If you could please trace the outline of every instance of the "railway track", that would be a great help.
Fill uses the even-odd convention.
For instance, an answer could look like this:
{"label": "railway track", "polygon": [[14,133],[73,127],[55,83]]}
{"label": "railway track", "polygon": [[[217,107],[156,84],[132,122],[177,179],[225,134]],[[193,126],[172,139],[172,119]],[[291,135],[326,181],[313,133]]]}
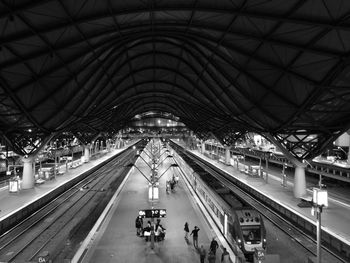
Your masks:
{"label": "railway track", "polygon": [[[257,198],[248,193],[235,184],[233,178],[228,174],[223,172],[219,169],[203,160],[197,156],[188,152],[178,145],[173,144],[171,145],[186,163],[197,173],[209,183],[209,185],[214,185],[213,189],[221,187],[215,187],[215,185],[225,185],[234,195],[248,204],[258,211],[262,215],[285,233],[307,251],[316,256],[316,240],[311,236],[305,233],[274,211],[273,209],[262,202]],[[324,246],[323,249],[322,256],[325,262],[348,262],[337,255]],[[227,197],[223,197],[224,201]]]}
{"label": "railway track", "polygon": [[[72,249],[67,249],[67,243],[73,248],[72,242],[76,234],[81,235],[80,230],[86,228],[85,224],[93,224],[130,169],[127,165],[135,154],[131,148],[111,160],[105,165],[94,171],[83,180],[70,189],[59,196],[47,205],[13,228],[5,233],[0,238],[0,262],[38,262],[38,258],[47,251],[52,262],[62,262],[72,253]],[[76,240],[77,245],[80,242]]]}

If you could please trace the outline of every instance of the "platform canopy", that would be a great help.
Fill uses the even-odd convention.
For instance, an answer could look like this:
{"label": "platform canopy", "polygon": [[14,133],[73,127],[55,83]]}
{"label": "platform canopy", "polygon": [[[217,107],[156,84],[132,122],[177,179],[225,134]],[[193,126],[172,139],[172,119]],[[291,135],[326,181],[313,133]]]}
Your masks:
{"label": "platform canopy", "polygon": [[0,5],[0,134],[19,151],[24,147],[57,132],[90,133],[119,131],[135,116],[150,111],[166,112],[177,117],[199,136],[210,132],[225,143],[230,144],[240,135],[248,131],[258,132],[284,147],[298,158],[308,158],[319,153],[338,136],[350,128],[350,0],[344,0],[173,0],[129,0],[125,1],[97,0],[1,0]]}

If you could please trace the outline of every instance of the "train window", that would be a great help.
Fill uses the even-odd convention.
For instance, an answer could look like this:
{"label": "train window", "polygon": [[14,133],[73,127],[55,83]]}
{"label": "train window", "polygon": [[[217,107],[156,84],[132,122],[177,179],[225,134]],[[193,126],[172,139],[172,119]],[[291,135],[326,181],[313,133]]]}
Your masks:
{"label": "train window", "polygon": [[230,232],[232,236],[235,237],[236,235],[235,229],[231,223],[228,223],[228,228],[229,234]]}
{"label": "train window", "polygon": [[249,241],[251,242],[256,241],[261,241],[261,230],[260,226],[242,226],[242,233],[243,237],[246,242]]}
{"label": "train window", "polygon": [[223,226],[224,223],[224,215],[220,213],[220,221]]}

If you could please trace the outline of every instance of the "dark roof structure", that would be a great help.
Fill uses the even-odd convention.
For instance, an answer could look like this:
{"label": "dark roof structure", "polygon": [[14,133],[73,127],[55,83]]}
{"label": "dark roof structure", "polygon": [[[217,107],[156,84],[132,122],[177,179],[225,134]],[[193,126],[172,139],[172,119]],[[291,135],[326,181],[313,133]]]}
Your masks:
{"label": "dark roof structure", "polygon": [[297,158],[310,158],[318,154],[331,142],[350,127],[350,58],[350,0],[269,0],[130,0],[126,1],[66,0],[1,0],[0,5],[0,134],[20,152],[28,145],[34,146],[36,141],[42,141],[52,133],[69,132],[76,134],[90,134],[116,131],[124,127],[132,117],[147,111],[166,112],[176,116],[199,136],[211,133],[228,146],[247,131],[257,132],[280,144]]}

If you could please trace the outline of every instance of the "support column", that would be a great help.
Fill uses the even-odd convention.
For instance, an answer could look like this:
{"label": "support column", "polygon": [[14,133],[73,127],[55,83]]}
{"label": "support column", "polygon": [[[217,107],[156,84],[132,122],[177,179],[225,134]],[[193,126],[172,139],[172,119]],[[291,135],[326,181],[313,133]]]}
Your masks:
{"label": "support column", "polygon": [[206,142],[202,141],[201,146],[201,153],[204,154],[205,152],[205,143]]}
{"label": "support column", "polygon": [[84,145],[84,162],[89,162],[90,155],[89,146],[88,145]]}
{"label": "support column", "polygon": [[30,156],[31,157],[23,158],[22,157],[23,165],[23,172],[22,185],[22,189],[30,189],[34,188],[35,180],[34,176],[33,169],[34,158]]}
{"label": "support column", "polygon": [[230,147],[225,147],[225,163],[226,165],[230,165],[231,161],[230,163],[231,158]]}
{"label": "support column", "polygon": [[117,140],[116,138],[115,145],[115,149],[119,149],[120,148],[120,144],[118,143],[120,143],[118,138]]}
{"label": "support column", "polygon": [[294,185],[294,190],[293,188],[294,194],[295,198],[299,198],[306,194],[306,187],[305,170],[305,166],[295,166]]}
{"label": "support column", "polygon": [[110,140],[108,140],[110,139],[106,140],[106,149],[109,153],[111,149],[110,144]]}

